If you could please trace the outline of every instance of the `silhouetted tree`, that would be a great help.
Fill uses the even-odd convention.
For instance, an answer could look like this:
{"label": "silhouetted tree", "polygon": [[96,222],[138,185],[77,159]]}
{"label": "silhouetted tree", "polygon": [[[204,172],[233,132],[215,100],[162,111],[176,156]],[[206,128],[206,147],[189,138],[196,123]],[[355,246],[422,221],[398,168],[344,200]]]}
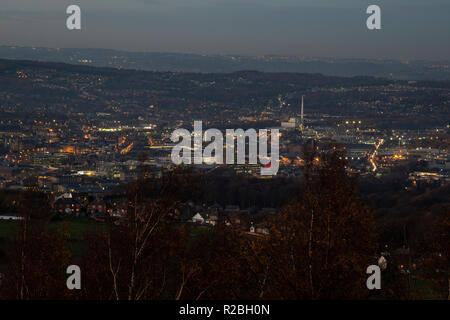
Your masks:
{"label": "silhouetted tree", "polygon": [[39,299],[60,299],[70,296],[66,286],[66,269],[70,264],[71,255],[67,245],[68,234],[67,230],[49,230],[48,226],[51,214],[51,210],[46,194],[31,190],[23,193],[19,202],[20,206],[19,210],[21,218],[20,224],[16,238],[9,243],[9,250],[7,254],[8,263],[5,274],[0,287],[0,297],[7,299],[32,300]]}
{"label": "silhouetted tree", "polygon": [[250,264],[258,275],[262,285],[259,297],[280,299],[361,298],[367,295],[368,291],[365,286],[367,266],[373,264],[376,256],[375,226],[371,212],[358,195],[355,185],[347,175],[343,154],[333,148],[328,152],[317,155],[315,145],[305,153],[306,165],[304,171],[302,192],[295,201],[285,207],[279,216],[270,222],[270,236],[253,244],[254,262]]}

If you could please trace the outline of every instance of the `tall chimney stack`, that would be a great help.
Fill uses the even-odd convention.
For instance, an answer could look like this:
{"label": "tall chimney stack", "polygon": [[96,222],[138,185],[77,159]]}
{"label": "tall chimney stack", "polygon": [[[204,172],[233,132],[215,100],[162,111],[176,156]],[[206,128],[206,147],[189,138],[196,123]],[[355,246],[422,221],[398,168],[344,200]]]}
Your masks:
{"label": "tall chimney stack", "polygon": [[302,94],[301,108],[300,125],[300,131],[303,132],[304,124],[304,97]]}

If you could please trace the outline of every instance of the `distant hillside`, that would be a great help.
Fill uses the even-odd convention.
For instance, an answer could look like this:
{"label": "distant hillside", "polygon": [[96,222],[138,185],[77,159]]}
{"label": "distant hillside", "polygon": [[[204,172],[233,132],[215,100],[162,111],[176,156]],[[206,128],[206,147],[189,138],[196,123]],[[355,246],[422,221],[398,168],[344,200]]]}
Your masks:
{"label": "distant hillside", "polygon": [[202,73],[156,72],[69,64],[58,62],[43,62],[0,59],[0,111],[5,110],[1,117],[17,117],[20,112],[24,118],[29,118],[32,111],[36,117],[41,117],[43,112],[64,117],[71,113],[85,112],[96,118],[96,112],[108,113],[117,117],[135,119],[144,114],[173,121],[179,119],[180,113],[193,119],[214,118],[220,121],[253,115],[261,112],[295,114],[302,95],[307,95],[309,113],[354,117],[356,115],[371,118],[372,125],[382,128],[394,128],[425,129],[448,124],[448,92],[450,81],[415,81],[395,80],[365,76],[342,77],[303,73],[269,73],[254,71],[244,71],[229,73]]}
{"label": "distant hillside", "polygon": [[397,79],[420,80],[449,80],[450,76],[449,62],[404,61],[386,60],[316,58],[310,58],[290,56],[244,56],[222,55],[207,55],[172,53],[142,52],[130,52],[105,49],[63,49],[43,48],[0,46],[0,59],[35,60],[49,62],[59,62],[88,65],[102,67],[106,66],[118,68],[154,71],[170,71],[212,73],[228,73],[243,70],[254,70],[264,72],[280,72],[319,73],[332,76],[371,76]]}

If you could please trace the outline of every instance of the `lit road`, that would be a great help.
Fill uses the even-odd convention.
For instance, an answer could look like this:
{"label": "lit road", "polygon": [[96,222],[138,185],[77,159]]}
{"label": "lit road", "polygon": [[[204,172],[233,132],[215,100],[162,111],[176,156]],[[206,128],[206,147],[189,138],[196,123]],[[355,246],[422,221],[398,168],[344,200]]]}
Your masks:
{"label": "lit road", "polygon": [[371,164],[373,168],[372,169],[374,173],[377,169],[377,167],[374,159],[377,154],[379,147],[383,144],[384,140],[385,139],[379,139],[377,143],[375,145],[375,149],[373,153],[369,156],[369,161]]}

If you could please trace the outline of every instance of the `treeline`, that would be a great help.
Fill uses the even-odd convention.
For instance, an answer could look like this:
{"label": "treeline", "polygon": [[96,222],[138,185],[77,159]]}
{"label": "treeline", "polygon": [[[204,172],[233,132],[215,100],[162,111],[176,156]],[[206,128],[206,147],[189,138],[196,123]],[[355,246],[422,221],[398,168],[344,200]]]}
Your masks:
{"label": "treeline", "polygon": [[[0,287],[0,299],[86,299],[127,300],[166,299],[317,299],[422,298],[421,293],[412,289],[414,285],[411,275],[400,273],[395,263],[388,256],[388,268],[382,272],[382,290],[369,291],[366,286],[366,267],[376,264],[382,250],[379,236],[380,227],[375,220],[372,212],[359,195],[355,183],[347,176],[342,154],[334,151],[317,155],[312,153],[305,155],[306,164],[300,190],[288,204],[283,207],[279,215],[268,218],[265,223],[269,233],[256,235],[245,231],[233,220],[222,219],[215,227],[206,228],[178,222],[175,209],[186,199],[201,197],[205,179],[190,172],[176,170],[167,173],[160,179],[146,178],[142,173],[137,182],[128,185],[125,192],[129,202],[127,219],[111,222],[102,231],[86,235],[82,254],[74,255],[70,248],[70,237],[64,228],[56,231],[47,228],[51,219],[48,200],[44,194],[31,191],[23,194],[20,203],[21,224],[16,239],[8,243],[5,261],[6,265]],[[430,230],[427,246],[414,261],[417,265],[414,279],[424,279],[433,297],[447,297],[449,269],[449,211],[443,211]],[[66,286],[66,267],[74,264],[81,267],[81,290],[68,290]]]}

